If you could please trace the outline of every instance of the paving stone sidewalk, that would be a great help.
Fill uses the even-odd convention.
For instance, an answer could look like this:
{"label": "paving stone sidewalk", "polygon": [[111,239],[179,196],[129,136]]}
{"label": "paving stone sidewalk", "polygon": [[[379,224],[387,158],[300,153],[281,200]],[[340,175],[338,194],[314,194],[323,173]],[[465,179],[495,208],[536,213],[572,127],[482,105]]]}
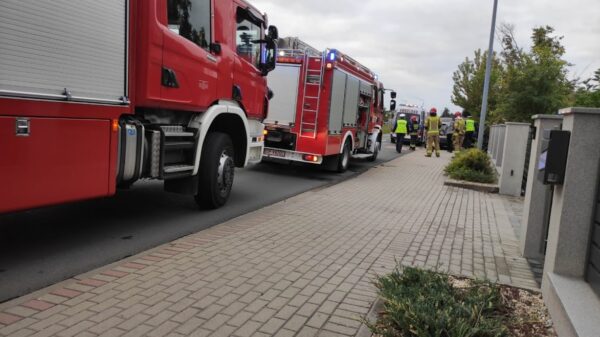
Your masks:
{"label": "paving stone sidewalk", "polygon": [[397,263],[434,268],[446,272],[489,279],[530,288],[537,287],[526,260],[518,256],[518,245],[509,218],[511,211],[500,196],[445,186],[442,171],[451,156],[445,152],[440,159],[424,157],[420,150],[372,169],[355,178],[334,186],[314,190],[167,244],[120,262],[0,305],[0,336],[336,336],[354,336],[361,326],[359,319],[367,313],[377,296],[372,283],[374,275],[389,272]]}

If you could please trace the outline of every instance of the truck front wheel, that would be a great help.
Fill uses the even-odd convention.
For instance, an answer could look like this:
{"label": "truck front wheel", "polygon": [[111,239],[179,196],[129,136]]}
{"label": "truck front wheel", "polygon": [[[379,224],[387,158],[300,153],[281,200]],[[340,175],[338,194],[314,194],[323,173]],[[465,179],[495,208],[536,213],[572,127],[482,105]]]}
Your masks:
{"label": "truck front wheel", "polygon": [[234,148],[230,137],[226,134],[218,132],[212,132],[207,135],[203,146],[199,172],[199,184],[198,193],[195,197],[196,202],[200,208],[216,209],[224,205],[228,199],[233,185],[235,165],[234,160]]}

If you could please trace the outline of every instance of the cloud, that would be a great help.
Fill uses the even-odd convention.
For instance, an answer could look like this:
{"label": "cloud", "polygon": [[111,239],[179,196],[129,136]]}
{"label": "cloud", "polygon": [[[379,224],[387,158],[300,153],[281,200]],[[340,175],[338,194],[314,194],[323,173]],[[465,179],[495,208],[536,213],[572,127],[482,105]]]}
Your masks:
{"label": "cloud", "polygon": [[[334,1],[310,0],[287,1],[280,0],[251,0],[256,7],[268,14],[270,23],[278,26],[281,36],[297,36],[318,49],[337,48],[376,72],[387,87],[397,90],[401,101],[420,104],[423,100],[426,107],[435,106],[439,108],[447,106],[453,110],[458,109],[451,104],[452,74],[466,57],[471,57],[477,48],[487,49],[491,22],[492,1],[470,0],[341,0]],[[498,23],[504,22],[514,24],[520,46],[528,47],[531,31],[535,26],[548,25],[555,27],[557,34],[566,36],[563,41],[567,50],[566,59],[575,65],[571,70],[571,77],[587,77],[596,69],[600,68],[600,19],[600,7],[595,0],[550,1],[546,0],[499,0]]]}

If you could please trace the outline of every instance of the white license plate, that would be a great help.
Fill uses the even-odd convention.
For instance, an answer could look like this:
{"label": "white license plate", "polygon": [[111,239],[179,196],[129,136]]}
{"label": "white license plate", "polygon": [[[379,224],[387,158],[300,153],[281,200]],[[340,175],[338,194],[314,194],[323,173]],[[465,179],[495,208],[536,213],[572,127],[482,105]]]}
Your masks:
{"label": "white license plate", "polygon": [[265,149],[264,151],[264,155],[268,156],[281,157],[285,157],[285,151],[270,149]]}

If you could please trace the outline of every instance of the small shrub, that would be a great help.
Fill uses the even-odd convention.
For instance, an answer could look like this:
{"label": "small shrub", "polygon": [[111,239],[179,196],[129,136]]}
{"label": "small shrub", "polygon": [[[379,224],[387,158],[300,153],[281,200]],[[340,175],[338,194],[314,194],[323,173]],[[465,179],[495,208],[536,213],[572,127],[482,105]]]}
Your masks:
{"label": "small shrub", "polygon": [[496,173],[494,168],[487,153],[478,149],[470,149],[456,153],[449,165],[448,163],[445,169],[445,173],[453,179],[482,183],[492,183],[496,182]]}
{"label": "small shrub", "polygon": [[412,268],[406,268],[401,272],[398,268],[392,273],[377,279],[376,284],[380,296],[384,302],[384,310],[375,324],[366,323],[374,334],[387,337],[500,337],[507,336],[508,331],[502,322],[502,303],[499,288],[491,283],[478,281],[465,288],[456,288],[451,285],[448,276],[428,271]]}

